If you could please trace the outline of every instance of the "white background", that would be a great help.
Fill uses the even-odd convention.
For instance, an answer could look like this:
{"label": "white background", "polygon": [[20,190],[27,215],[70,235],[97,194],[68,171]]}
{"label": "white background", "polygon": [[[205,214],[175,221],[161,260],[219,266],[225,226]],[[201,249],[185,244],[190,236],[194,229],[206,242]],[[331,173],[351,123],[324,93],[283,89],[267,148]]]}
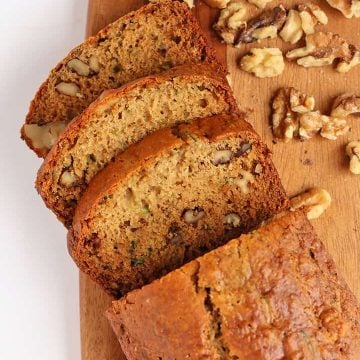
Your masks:
{"label": "white background", "polygon": [[67,253],[65,229],[45,207],[33,186],[37,170],[42,162],[25,145],[19,138],[19,130],[23,122],[33,95],[50,70],[73,47],[83,40],[85,32],[87,0],[0,0],[0,109],[1,129],[0,152],[1,156],[0,185],[0,237],[1,241],[0,262],[0,359],[5,360],[30,359],[43,360],[76,360],[80,358],[78,272]]}

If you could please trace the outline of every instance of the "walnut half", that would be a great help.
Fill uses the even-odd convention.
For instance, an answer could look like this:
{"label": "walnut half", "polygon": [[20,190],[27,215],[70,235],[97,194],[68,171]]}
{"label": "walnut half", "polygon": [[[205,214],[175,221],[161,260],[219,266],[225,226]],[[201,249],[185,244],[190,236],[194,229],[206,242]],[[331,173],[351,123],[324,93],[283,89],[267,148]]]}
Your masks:
{"label": "walnut half", "polygon": [[290,59],[297,59],[298,64],[305,67],[312,67],[328,65],[332,64],[336,59],[340,59],[342,61],[349,61],[353,58],[354,49],[353,45],[349,44],[338,35],[330,32],[320,32],[313,34],[306,35],[306,47],[295,49],[287,53],[286,57]]}
{"label": "walnut half", "polygon": [[360,96],[353,94],[348,93],[350,94],[344,94],[335,98],[333,102],[331,113],[332,116],[345,118],[350,115],[355,114],[360,114]]}
{"label": "walnut half", "polygon": [[331,197],[329,193],[324,189],[314,187],[290,199],[291,209],[293,211],[297,209],[304,209],[309,220],[315,219],[322,215],[325,210],[330,206],[331,202]]}
{"label": "walnut half", "polygon": [[350,159],[349,168],[352,173],[358,175],[360,174],[360,141],[351,141],[346,147],[346,153]]}
{"label": "walnut half", "polygon": [[328,4],[334,8],[340,11],[346,18],[350,18],[354,17],[356,18],[360,17],[360,0],[327,0]]}
{"label": "walnut half", "polygon": [[278,76],[284,71],[285,65],[282,53],[279,48],[252,48],[249,54],[244,56],[240,61],[240,66],[242,70],[253,73],[257,77],[261,78]]}

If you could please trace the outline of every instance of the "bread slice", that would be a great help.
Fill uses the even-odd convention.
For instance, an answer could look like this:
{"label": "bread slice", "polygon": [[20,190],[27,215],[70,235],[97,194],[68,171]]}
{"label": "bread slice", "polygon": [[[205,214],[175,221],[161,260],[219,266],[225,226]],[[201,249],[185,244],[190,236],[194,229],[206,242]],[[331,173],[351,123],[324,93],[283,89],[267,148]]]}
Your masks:
{"label": "bread slice", "polygon": [[181,125],[172,129],[162,129],[127,149],[94,178],[80,200],[76,210],[73,225],[68,236],[68,247],[71,255],[81,270],[88,274],[111,294],[118,296],[153,280],[192,259],[222,244],[231,238],[251,229],[289,204],[271,159],[270,152],[247,122],[241,116],[218,115],[213,117],[199,120],[189,125]]}
{"label": "bread slice", "polygon": [[316,236],[312,227],[302,212],[285,214],[250,234],[242,236],[140,289],[132,292],[113,304],[107,315],[128,360],[143,359],[285,359],[358,359],[360,352],[360,310],[358,302],[338,272],[333,261]]}
{"label": "bread slice", "polygon": [[118,152],[122,151],[129,145],[138,141],[146,135],[157,129],[173,125],[182,121],[189,122],[193,119],[223,112],[232,112],[237,111],[237,107],[228,85],[222,74],[217,73],[215,68],[209,65],[195,65],[191,67],[185,66],[174,68],[159,75],[155,75],[137,80],[122,87],[108,92],[70,123],[48,155],[38,174],[36,186],[48,207],[55,212],[61,221],[68,227],[71,223],[76,203],[92,177],[111,160]]}
{"label": "bread slice", "polygon": [[31,104],[25,123],[21,131],[22,137],[28,145],[32,149],[40,156],[46,155],[58,136],[69,121],[80,113],[106,89],[116,88],[135,79],[160,72],[177,65],[201,63],[218,64],[213,51],[208,45],[191,11],[186,4],[175,1],[165,1],[158,3],[152,3],[126,15],[109,25],[94,36],[72,50],[51,72],[49,76],[41,86]]}

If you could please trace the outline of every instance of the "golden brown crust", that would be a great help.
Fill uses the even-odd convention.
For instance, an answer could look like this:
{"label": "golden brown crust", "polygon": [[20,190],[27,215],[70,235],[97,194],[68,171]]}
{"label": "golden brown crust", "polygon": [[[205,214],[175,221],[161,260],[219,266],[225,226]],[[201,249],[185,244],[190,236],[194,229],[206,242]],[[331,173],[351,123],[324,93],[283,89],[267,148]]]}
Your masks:
{"label": "golden brown crust", "polygon": [[107,312],[107,316],[119,340],[128,359],[182,359],[185,351],[188,359],[305,359],[357,359],[360,352],[360,308],[358,302],[338,272],[334,263],[321,242],[317,238],[311,225],[302,212],[290,212],[281,215],[249,235],[244,235],[180,268],[147,286],[132,292],[113,304]]}
{"label": "golden brown crust", "polygon": [[[49,95],[49,91],[55,91],[55,89],[50,90],[49,85],[54,77],[59,77],[58,72],[63,67],[72,59],[76,58],[84,49],[94,47],[102,38],[106,37],[107,33],[118,26],[121,22],[125,22],[131,19],[135,19],[143,15],[150,14],[161,9],[167,9],[176,12],[185,19],[186,24],[183,28],[188,32],[192,34],[193,40],[192,48],[196,48],[203,53],[200,61],[196,57],[195,50],[193,61],[186,61],[185,63],[193,64],[201,62],[213,65],[217,67],[219,72],[225,73],[225,71],[216,58],[215,51],[209,46],[207,41],[191,11],[186,4],[176,1],[166,1],[157,3],[150,3],[124,16],[113,23],[107,26],[94,36],[88,38],[86,41],[75,48],[61,61],[56,66],[51,72],[49,76],[41,86],[35,96],[30,105],[29,111],[26,117],[25,124],[36,124],[41,125],[55,121],[69,121],[77,115],[93,101],[94,101],[104,88],[98,89],[93,89],[93,98],[85,99],[79,110],[79,98],[72,98],[68,96],[64,99],[59,97],[55,103],[46,99]],[[31,139],[26,135],[24,125],[21,129],[21,137],[27,144],[39,156],[44,157],[48,152],[43,149],[36,149],[33,145]],[[40,113],[45,118],[38,118]],[[151,73],[156,72],[160,72],[152,69]],[[178,59],[183,55],[180,53]],[[145,73],[140,76],[149,75]],[[47,105],[45,101],[50,101]],[[67,115],[62,115],[63,111]],[[177,65],[181,65],[180,61]],[[136,76],[133,79],[140,77]]]}
{"label": "golden brown crust", "polygon": [[58,218],[67,226],[71,224],[72,220],[74,205],[69,211],[58,208],[57,203],[56,195],[51,193],[52,176],[50,176],[58,161],[60,154],[64,153],[76,143],[78,134],[86,125],[94,114],[103,106],[105,106],[118,98],[123,98],[140,88],[149,88],[166,82],[176,78],[182,78],[187,79],[189,83],[198,79],[207,79],[215,87],[223,92],[225,97],[225,101],[229,106],[229,113],[234,113],[238,112],[237,105],[226,80],[222,72],[219,72],[217,67],[209,64],[198,64],[190,67],[186,65],[173,68],[160,74],[152,75],[139,79],[133,81],[117,89],[107,91],[95,101],[82,113],[69,123],[48,154],[38,172],[36,183],[36,188],[43,199],[47,207],[54,211]]}

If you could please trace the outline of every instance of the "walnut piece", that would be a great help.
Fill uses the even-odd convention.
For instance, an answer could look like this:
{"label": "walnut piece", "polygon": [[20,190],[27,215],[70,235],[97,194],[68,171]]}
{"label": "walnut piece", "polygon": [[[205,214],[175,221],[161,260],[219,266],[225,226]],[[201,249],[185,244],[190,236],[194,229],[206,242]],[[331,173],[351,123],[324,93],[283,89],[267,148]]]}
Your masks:
{"label": "walnut piece", "polygon": [[235,46],[238,47],[244,43],[250,43],[268,37],[272,38],[277,36],[277,32],[281,29],[286,19],[286,9],[281,5],[280,5],[272,9],[262,12],[259,16],[252,19],[247,22],[245,27],[242,27],[235,38]]}
{"label": "walnut piece", "polygon": [[74,58],[67,63],[67,65],[70,69],[74,71],[79,75],[84,76],[88,76],[90,73],[90,67],[82,61],[76,58]]}
{"label": "walnut piece", "polygon": [[185,209],[182,216],[186,224],[195,224],[204,217],[205,217],[205,212],[202,208],[198,207],[193,208],[195,209]]}
{"label": "walnut piece", "polygon": [[360,96],[353,94],[344,94],[340,96],[339,96],[334,99],[331,112],[331,116],[336,117],[345,118],[350,115],[355,114],[360,114]]}
{"label": "walnut piece", "polygon": [[72,172],[70,171],[64,171],[61,176],[60,179],[60,183],[65,186],[68,187],[69,187],[75,184],[78,180],[77,176]]}
{"label": "walnut piece", "polygon": [[241,3],[230,3],[226,8],[221,11],[218,21],[213,26],[222,38],[225,43],[234,45],[237,47],[244,43],[249,43],[266,38],[273,38],[277,36],[277,32],[284,24],[286,17],[286,9],[281,5],[269,10],[263,12],[258,16],[248,21],[245,20],[247,9],[245,5]]}
{"label": "walnut piece", "polygon": [[320,32],[313,34],[306,35],[306,47],[295,49],[286,53],[286,58],[293,59],[297,58],[297,63],[302,66],[309,67],[329,65],[333,63],[335,59],[340,59],[343,61],[349,61],[353,56],[353,46],[349,44],[338,35],[330,32]]}
{"label": "walnut piece", "polygon": [[225,229],[230,229],[235,228],[240,226],[241,222],[240,216],[238,214],[234,213],[230,213],[224,216],[223,222]]}
{"label": "walnut piece", "polygon": [[311,34],[315,33],[315,26],[319,24],[326,25],[328,22],[328,18],[325,12],[318,6],[309,2],[308,4],[302,4],[298,6],[299,13],[301,20],[302,28],[305,34]]}
{"label": "walnut piece", "polygon": [[320,133],[321,136],[330,140],[335,140],[340,136],[346,134],[349,130],[350,128],[347,123],[346,119],[334,117],[332,116],[325,116],[323,126]]}
{"label": "walnut piece", "polygon": [[279,34],[283,41],[288,42],[292,44],[294,44],[300,40],[303,34],[302,23],[302,21],[299,13],[297,10],[291,9],[288,14],[285,24],[283,28],[280,32]]}
{"label": "walnut piece", "polygon": [[226,8],[226,7],[230,1],[231,0],[204,0],[206,4],[210,6],[210,7],[217,8],[221,9]]}
{"label": "walnut piece", "polygon": [[349,168],[352,173],[358,175],[360,174],[360,141],[353,141],[349,143],[348,143],[346,147],[346,153],[350,159]]}
{"label": "walnut piece", "polygon": [[76,84],[72,83],[61,82],[55,86],[55,88],[58,92],[63,94],[66,95],[74,97],[76,96],[81,98],[80,89]]}
{"label": "walnut piece", "polygon": [[98,73],[100,70],[100,65],[97,57],[93,55],[89,59],[89,66],[91,70],[95,73]]}
{"label": "walnut piece", "polygon": [[43,150],[47,152],[55,143],[57,139],[64,129],[65,127],[65,122],[61,121],[57,121],[43,125],[31,124],[25,124],[24,129],[25,135],[30,139],[34,148],[39,150]]}
{"label": "walnut piece", "polygon": [[282,139],[286,142],[290,141],[293,138],[298,136],[299,128],[299,114],[304,114],[313,111],[315,104],[314,96],[309,96],[300,92],[296,88],[281,88],[277,93],[272,104],[273,111],[272,120],[272,127],[273,133],[276,138]]}
{"label": "walnut piece", "polygon": [[356,18],[360,17],[360,1],[358,0],[327,0],[328,4],[334,8],[340,11],[346,18],[350,18],[354,17]]}
{"label": "walnut piece", "polygon": [[285,65],[282,53],[279,48],[252,48],[249,55],[245,55],[240,62],[240,66],[242,70],[253,73],[257,77],[261,78],[278,76],[284,71]]}
{"label": "walnut piece", "polygon": [[226,8],[221,11],[218,20],[213,27],[219,34],[225,43],[230,44],[234,44],[237,35],[240,30],[247,27],[246,21],[243,20],[245,17],[247,11],[245,6],[241,3],[230,3]]}
{"label": "walnut piece", "polygon": [[298,118],[299,122],[299,135],[300,139],[305,140],[307,140],[311,138],[317,134],[322,128],[324,123],[325,122],[327,117],[323,115],[318,111],[313,111],[305,113],[299,114]]}
{"label": "walnut piece", "polygon": [[312,188],[290,199],[291,209],[292,210],[300,209],[304,209],[309,220],[316,219],[330,206],[331,202],[331,197],[329,193],[325,189],[317,188]]}
{"label": "walnut piece", "polygon": [[248,0],[248,2],[262,9],[266,7],[268,3],[272,2],[274,0]]}
{"label": "walnut piece", "polygon": [[250,189],[249,190],[249,185],[253,183],[255,181],[254,177],[250,172],[240,168],[239,173],[240,177],[235,178],[231,178],[229,179],[229,183],[233,184],[239,187],[242,193],[247,194],[249,193]]}
{"label": "walnut piece", "polygon": [[231,159],[233,154],[232,153],[230,150],[219,150],[215,152],[212,162],[215,165],[224,164],[229,163]]}
{"label": "walnut piece", "polygon": [[360,51],[355,49],[353,53],[352,58],[349,60],[343,60],[338,63],[336,67],[336,71],[341,73],[345,73],[349,71],[354,67],[360,64]]}

